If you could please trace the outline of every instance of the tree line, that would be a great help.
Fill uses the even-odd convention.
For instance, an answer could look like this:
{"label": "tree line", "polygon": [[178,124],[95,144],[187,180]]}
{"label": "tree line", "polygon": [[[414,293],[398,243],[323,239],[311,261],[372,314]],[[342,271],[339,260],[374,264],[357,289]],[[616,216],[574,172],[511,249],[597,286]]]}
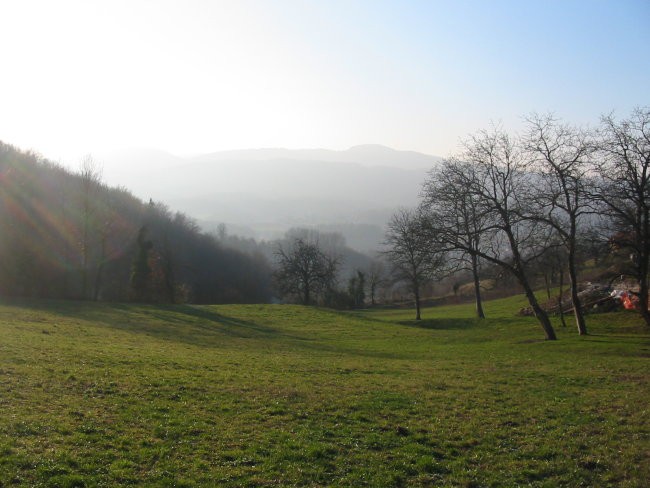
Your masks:
{"label": "tree line", "polygon": [[416,318],[420,318],[419,292],[423,284],[435,278],[463,269],[470,270],[474,285],[477,317],[484,317],[481,299],[481,266],[487,263],[499,267],[518,281],[548,340],[554,340],[556,336],[547,312],[540,304],[535,294],[534,271],[542,263],[557,259],[568,274],[571,303],[578,334],[588,333],[579,291],[579,270],[581,251],[590,241],[599,240],[629,253],[628,273],[638,282],[638,308],[646,324],[650,326],[650,313],[648,309],[648,269],[650,258],[650,108],[637,108],[626,119],[618,120],[612,115],[603,117],[595,129],[572,126],[550,115],[527,117],[523,134],[512,135],[499,126],[480,131],[462,142],[462,150],[431,170],[422,188],[420,206],[413,210],[402,210],[393,216],[387,231],[388,257],[396,273],[409,284],[416,303]]}

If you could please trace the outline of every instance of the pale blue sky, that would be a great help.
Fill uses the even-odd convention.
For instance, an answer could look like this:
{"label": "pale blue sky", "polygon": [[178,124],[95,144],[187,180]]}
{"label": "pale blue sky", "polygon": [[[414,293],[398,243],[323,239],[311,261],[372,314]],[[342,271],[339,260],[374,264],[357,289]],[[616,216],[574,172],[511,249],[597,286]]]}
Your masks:
{"label": "pale blue sky", "polygon": [[457,149],[458,139],[496,120],[515,131],[526,113],[552,111],[571,123],[596,123],[600,115],[613,110],[623,117],[635,106],[650,104],[650,0],[574,1],[267,1],[257,0],[209,1],[46,1],[0,2],[0,43],[4,65],[0,83],[0,139],[74,165],[81,154],[132,146],[154,147],[182,154],[241,148],[270,147],[343,149],[356,144],[374,143],[445,156]]}

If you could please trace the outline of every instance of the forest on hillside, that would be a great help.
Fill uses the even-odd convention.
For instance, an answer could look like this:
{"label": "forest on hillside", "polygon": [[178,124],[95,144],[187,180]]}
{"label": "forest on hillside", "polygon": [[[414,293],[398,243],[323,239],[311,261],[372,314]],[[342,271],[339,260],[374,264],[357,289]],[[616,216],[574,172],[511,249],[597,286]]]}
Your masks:
{"label": "forest on hillside", "polygon": [[259,254],[243,252],[221,245],[215,237],[202,232],[192,219],[181,213],[174,213],[161,203],[141,201],[124,188],[109,188],[101,181],[101,167],[90,158],[83,160],[79,172],[73,173],[33,153],[22,151],[0,142],[0,294],[12,296],[117,301],[220,303],[227,302],[265,302],[271,299],[270,267],[266,259]]}

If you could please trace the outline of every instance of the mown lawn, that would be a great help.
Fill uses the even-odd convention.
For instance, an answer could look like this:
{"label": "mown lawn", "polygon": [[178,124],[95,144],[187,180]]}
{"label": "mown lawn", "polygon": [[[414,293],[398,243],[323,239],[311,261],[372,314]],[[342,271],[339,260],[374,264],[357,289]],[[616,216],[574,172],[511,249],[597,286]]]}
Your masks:
{"label": "mown lawn", "polygon": [[533,319],[514,316],[521,302],[520,297],[487,303],[488,321],[473,320],[471,305],[425,309],[422,323],[413,322],[411,310],[340,312],[282,305],[220,306],[148,306],[62,302],[1,302],[0,311],[0,486],[114,486],[134,484],[149,486],[551,486],[647,486],[650,475],[650,333],[633,313],[588,316],[591,335],[578,338],[573,328],[558,328],[559,341],[547,342]]}

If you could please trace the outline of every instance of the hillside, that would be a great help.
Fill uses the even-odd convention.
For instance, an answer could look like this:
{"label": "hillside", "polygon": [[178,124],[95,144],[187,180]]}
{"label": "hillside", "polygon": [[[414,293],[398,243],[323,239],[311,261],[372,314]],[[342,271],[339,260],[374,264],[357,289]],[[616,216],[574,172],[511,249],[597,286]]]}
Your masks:
{"label": "hillside", "polygon": [[221,303],[264,302],[270,300],[270,266],[262,256],[224,247],[213,237],[201,231],[194,220],[181,213],[172,211],[163,203],[138,199],[122,186],[111,187],[103,182],[100,168],[91,159],[79,172],[72,172],[35,154],[22,151],[0,141],[0,296],[22,296],[46,298],[68,298],[115,301]]}
{"label": "hillside", "polygon": [[514,316],[522,297],[486,303],[488,321],[474,321],[471,306],[426,308],[421,326],[410,320],[411,311],[343,313],[295,306],[147,306],[69,302],[4,301],[0,306],[0,397],[4,414],[0,418],[0,486],[110,486],[145,483],[154,486],[641,486],[650,476],[650,422],[643,407],[647,402],[650,337],[635,314],[590,316],[591,337],[579,338],[572,329],[558,329],[561,341],[543,342],[533,319]]}

